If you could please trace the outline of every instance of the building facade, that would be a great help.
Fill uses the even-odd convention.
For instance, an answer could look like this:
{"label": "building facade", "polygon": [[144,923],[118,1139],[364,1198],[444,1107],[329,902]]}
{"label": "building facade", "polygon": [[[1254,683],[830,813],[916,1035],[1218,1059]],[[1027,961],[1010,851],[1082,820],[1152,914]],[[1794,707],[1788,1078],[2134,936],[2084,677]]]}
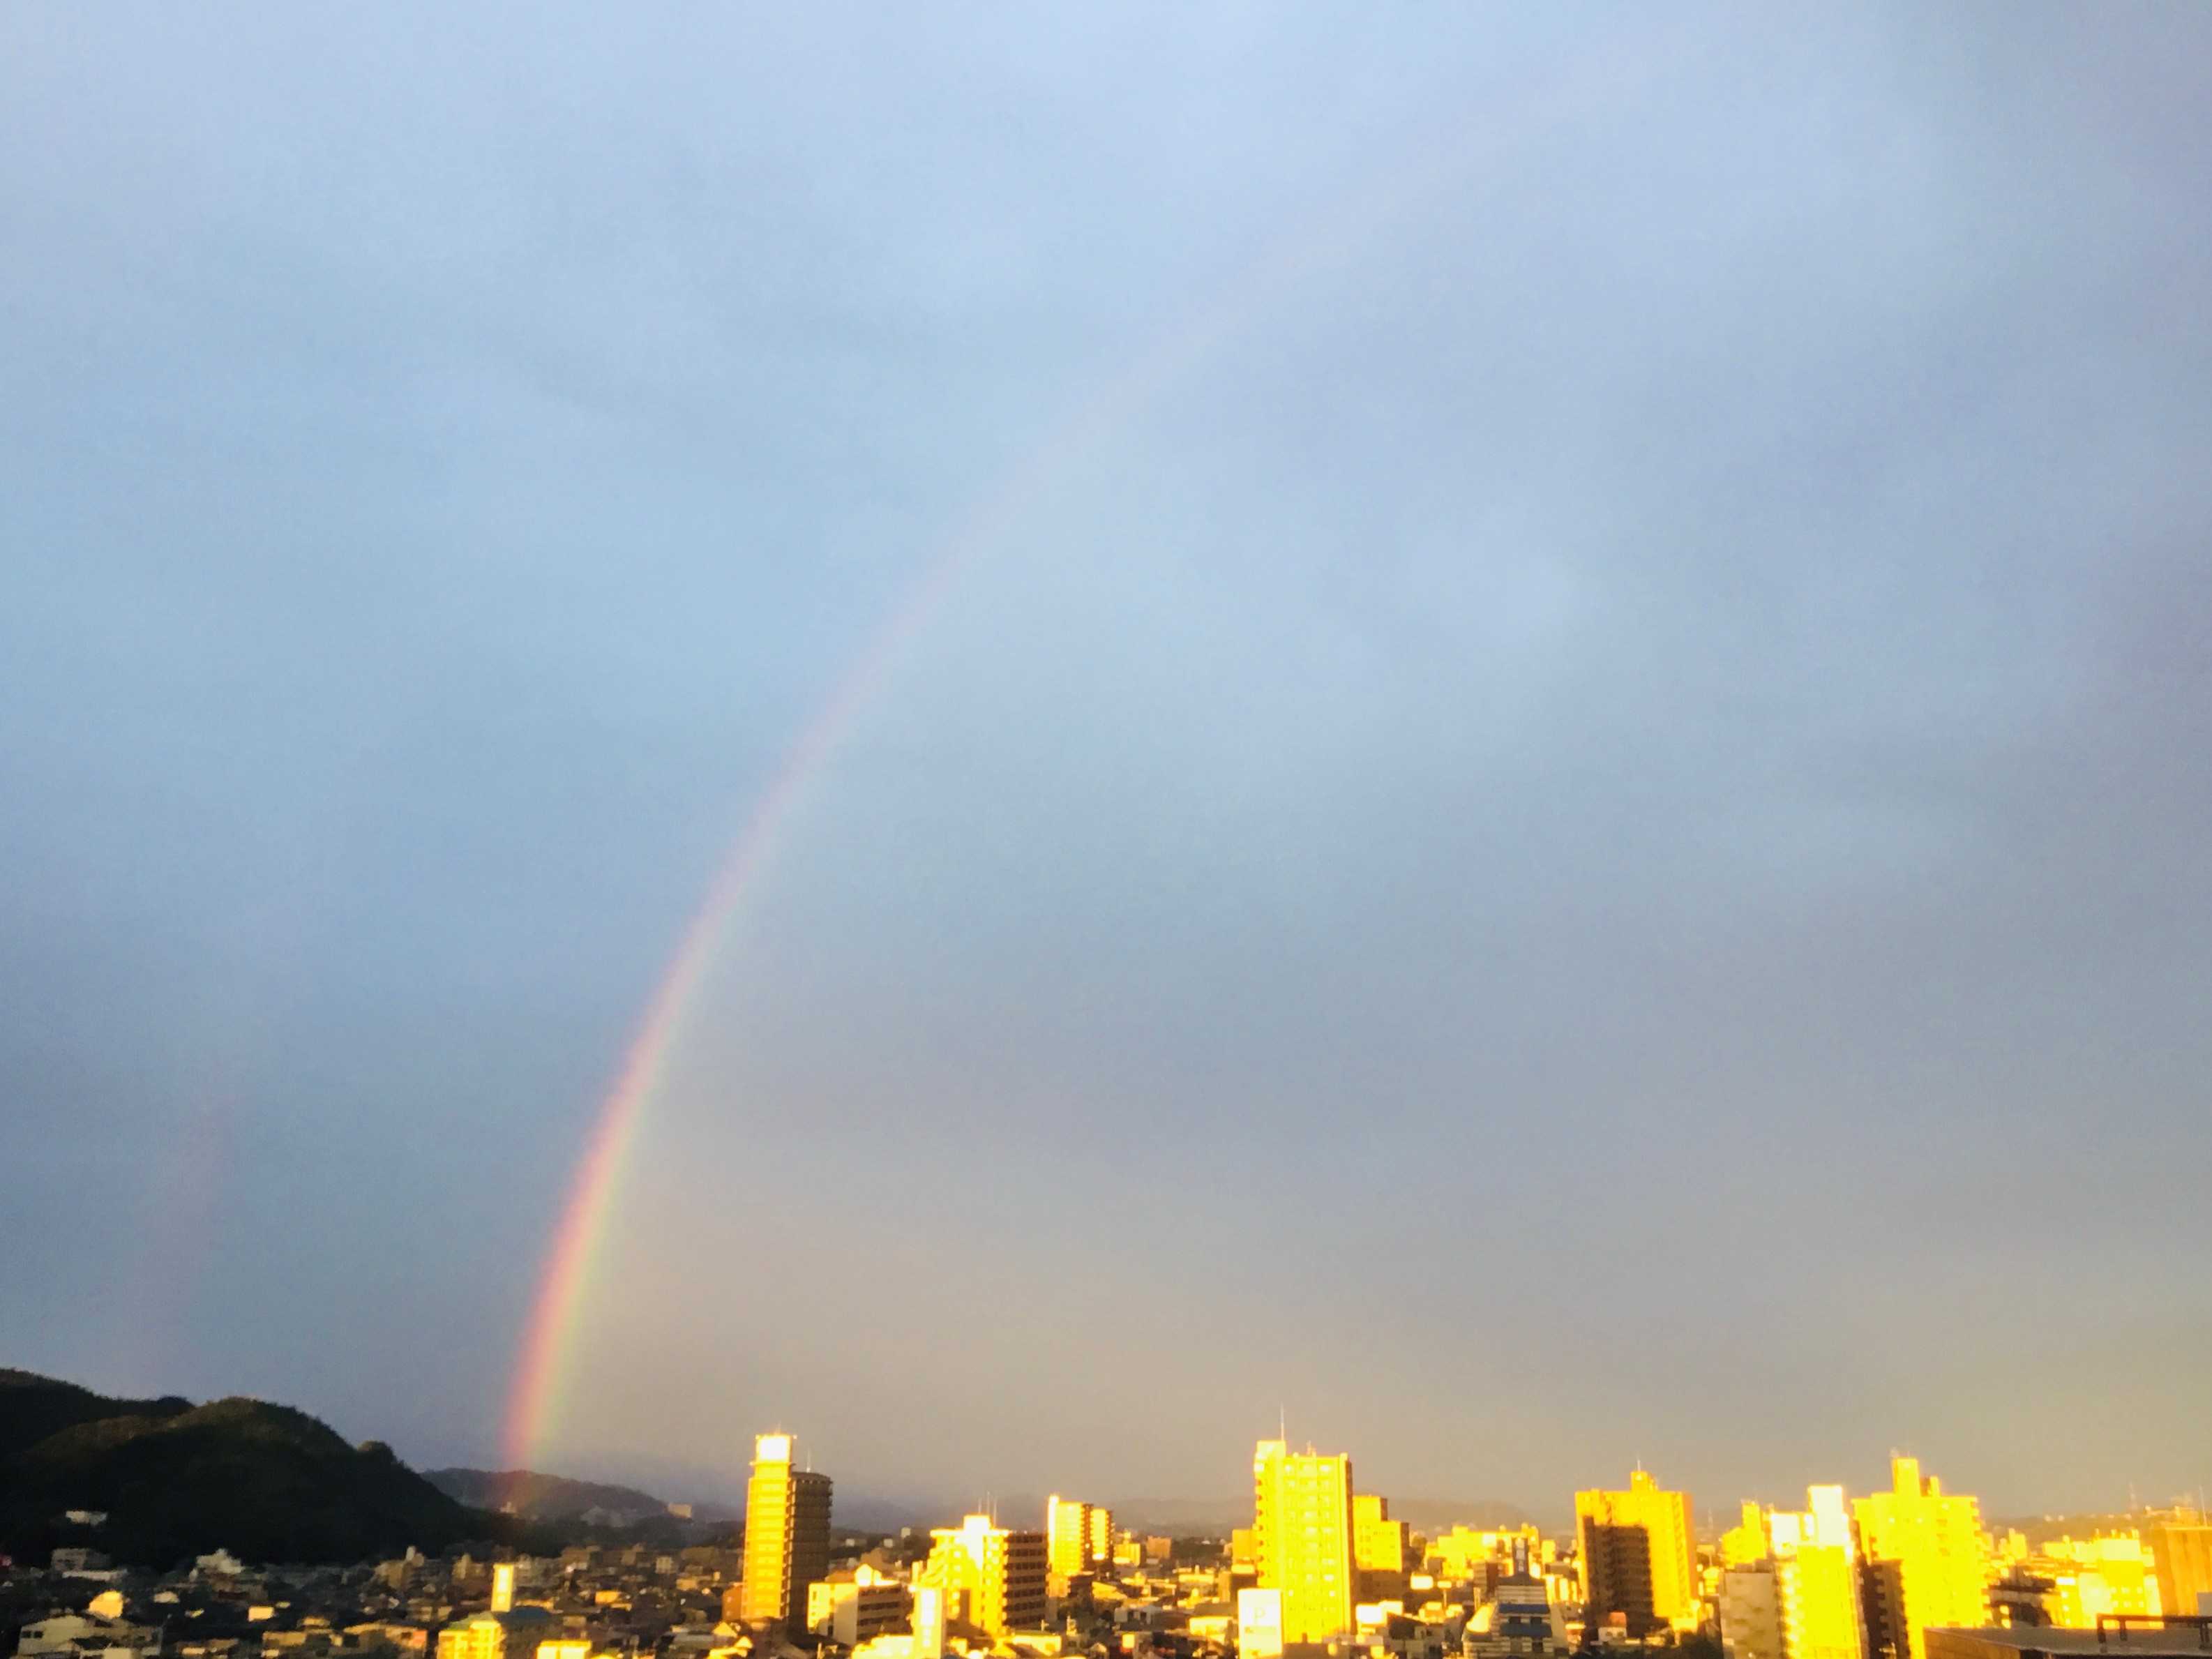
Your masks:
{"label": "building facade", "polygon": [[1412,1567],[1410,1528],[1406,1522],[1389,1519],[1387,1500],[1379,1495],[1355,1493],[1352,1497],[1353,1550],[1357,1601],[1369,1602],[1404,1598],[1408,1593],[1408,1576]]}
{"label": "building facade", "polygon": [[745,1623],[805,1628],[808,1585],[824,1578],[828,1571],[831,1482],[827,1474],[794,1468],[793,1437],[780,1433],[758,1436],[747,1497],[741,1608]]}
{"label": "building facade", "polygon": [[964,1619],[994,1638],[1042,1627],[1048,1614],[1048,1548],[1044,1532],[1017,1531],[995,1527],[988,1515],[969,1515],[958,1529],[933,1529],[933,1547],[918,1582],[945,1591],[948,1605],[964,1603]]}
{"label": "building facade", "polygon": [[1727,1659],[1784,1659],[1780,1611],[1773,1563],[1770,1557],[1752,1560],[1740,1559],[1722,1567],[1717,1609],[1720,1638]]}
{"label": "building facade", "polygon": [[1893,1461],[1893,1490],[1853,1502],[1866,1647],[1874,1659],[1927,1659],[1921,1633],[1930,1626],[1978,1628],[1989,1621],[1987,1547],[1975,1498],[1943,1493],[1938,1479],[1922,1476],[1917,1459],[1899,1456]]}
{"label": "building facade", "polygon": [[1111,1565],[1112,1553],[1111,1512],[1086,1503],[1064,1499],[1055,1494],[1048,1498],[1046,1532],[1049,1573],[1065,1580]]}
{"label": "building facade", "polygon": [[1660,1489],[1650,1474],[1638,1469],[1626,1492],[1586,1491],[1577,1494],[1577,1530],[1583,1565],[1586,1620],[1602,1626],[1616,1613],[1623,1616],[1628,1637],[1638,1639],[1662,1629],[1695,1631],[1699,1613],[1689,1495]]}
{"label": "building facade", "polygon": [[2212,1527],[2201,1511],[2185,1508],[2155,1513],[2142,1528],[2142,1536],[2152,1554],[2161,1609],[2167,1613],[2196,1614],[2206,1609],[2200,1607],[2198,1597],[2212,1595]]}
{"label": "building facade", "polygon": [[1865,1659],[1863,1612],[1851,1528],[1841,1486],[1809,1488],[1808,1510],[1801,1513],[1775,1512],[1768,1519],[1775,1577],[1778,1612],[1784,1659]]}
{"label": "building facade", "polygon": [[1253,1544],[1261,1589],[1279,1591],[1279,1637],[1284,1644],[1328,1642],[1350,1635],[1354,1630],[1354,1574],[1352,1476],[1348,1455],[1289,1453],[1284,1441],[1259,1442],[1255,1453]]}

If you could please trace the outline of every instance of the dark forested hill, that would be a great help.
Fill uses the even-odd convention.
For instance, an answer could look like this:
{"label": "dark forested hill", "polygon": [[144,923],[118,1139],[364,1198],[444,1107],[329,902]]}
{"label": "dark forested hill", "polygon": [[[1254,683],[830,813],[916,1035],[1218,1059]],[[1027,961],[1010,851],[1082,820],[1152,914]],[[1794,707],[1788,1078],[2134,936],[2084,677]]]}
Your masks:
{"label": "dark forested hill", "polygon": [[125,1414],[151,1418],[172,1416],[191,1410],[192,1402],[178,1396],[138,1401],[107,1398],[79,1386],[20,1370],[0,1368],[0,1459],[6,1459],[64,1429],[80,1424]]}
{"label": "dark forested hill", "polygon": [[[321,1421],[291,1408],[237,1397],[197,1407],[174,1397],[154,1401],[106,1399],[71,1384],[14,1370],[0,1371],[0,1548],[33,1560],[61,1542],[89,1545],[123,1562],[161,1566],[222,1547],[250,1561],[352,1561],[415,1546],[433,1553],[467,1539],[496,1536],[501,1519],[465,1508],[404,1465],[380,1442],[353,1447]],[[108,1519],[95,1529],[67,1522],[66,1510],[105,1510]]]}

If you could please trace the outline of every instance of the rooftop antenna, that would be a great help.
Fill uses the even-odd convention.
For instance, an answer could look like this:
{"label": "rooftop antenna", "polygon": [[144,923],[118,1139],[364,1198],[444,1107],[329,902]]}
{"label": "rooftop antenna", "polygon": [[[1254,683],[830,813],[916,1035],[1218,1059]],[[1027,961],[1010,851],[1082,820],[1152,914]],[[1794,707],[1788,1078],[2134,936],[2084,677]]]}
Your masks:
{"label": "rooftop antenna", "polygon": [[1287,1448],[1286,1415],[1286,1407],[1279,1404],[1279,1437]]}

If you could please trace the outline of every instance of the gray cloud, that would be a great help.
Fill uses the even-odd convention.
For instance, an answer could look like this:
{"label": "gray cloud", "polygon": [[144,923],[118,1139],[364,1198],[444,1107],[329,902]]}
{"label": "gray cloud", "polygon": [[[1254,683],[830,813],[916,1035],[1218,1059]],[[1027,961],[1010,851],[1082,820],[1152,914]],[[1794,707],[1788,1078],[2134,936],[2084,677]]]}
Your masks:
{"label": "gray cloud", "polygon": [[[1200,321],[1198,349],[1057,477],[955,586],[805,793],[686,1030],[621,1195],[555,1456],[575,1471],[726,1483],[757,1423],[789,1421],[855,1490],[1225,1492],[1278,1405],[1385,1488],[1545,1503],[1638,1456],[1713,1503],[1875,1477],[1896,1443],[1999,1510],[2112,1504],[2206,1479],[2190,1378],[2212,1351],[2190,1209],[2204,1157],[2205,816],[2206,27],[2188,10],[1670,15],[1637,36],[1600,11],[1388,24],[1274,13],[742,16],[671,9],[641,19],[9,17],[0,106],[0,520],[9,601],[0,611],[0,1080],[19,1270],[0,1276],[11,1357],[103,1383],[291,1397],[427,1460],[486,1459],[540,1249],[596,1101],[690,908],[782,754],[964,517],[1115,379]],[[475,1332],[425,1373],[422,1334]],[[88,1194],[134,1198],[88,1231]]]}

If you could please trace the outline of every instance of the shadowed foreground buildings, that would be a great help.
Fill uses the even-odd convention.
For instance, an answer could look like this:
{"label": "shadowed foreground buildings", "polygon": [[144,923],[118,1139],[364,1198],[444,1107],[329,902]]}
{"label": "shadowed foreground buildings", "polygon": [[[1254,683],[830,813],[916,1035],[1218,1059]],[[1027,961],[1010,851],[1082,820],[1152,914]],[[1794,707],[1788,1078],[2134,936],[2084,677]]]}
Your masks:
{"label": "shadowed foreground buildings", "polygon": [[1923,1633],[1928,1659],[2112,1659],[2116,1654],[2130,1659],[2202,1659],[2207,1647],[2198,1627],[2179,1623],[2171,1626],[2130,1629],[2124,1643],[2092,1631],[2026,1627],[1929,1628]]}

